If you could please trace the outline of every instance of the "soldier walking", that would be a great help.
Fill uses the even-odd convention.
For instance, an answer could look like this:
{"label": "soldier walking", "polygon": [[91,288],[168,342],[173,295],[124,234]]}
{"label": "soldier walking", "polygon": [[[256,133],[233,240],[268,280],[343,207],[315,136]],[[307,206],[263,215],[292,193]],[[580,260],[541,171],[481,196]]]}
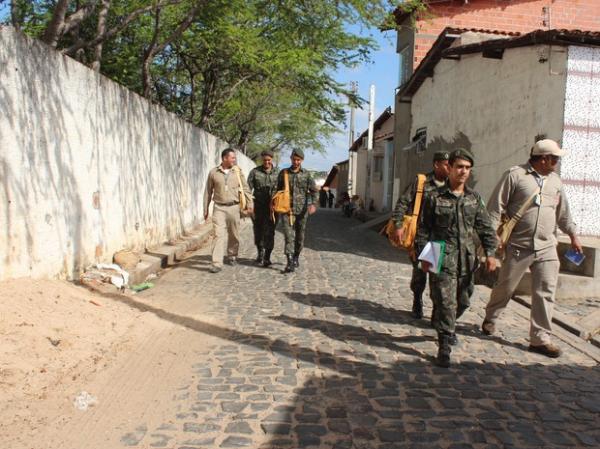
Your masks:
{"label": "soldier walking", "polygon": [[309,172],[301,166],[304,159],[304,152],[300,149],[294,149],[291,155],[291,167],[280,171],[277,183],[277,190],[284,190],[284,173],[288,173],[288,178],[290,194],[291,208],[290,214],[280,214],[282,222],[285,239],[285,252],[287,263],[283,273],[294,272],[299,266],[299,257],[304,245],[305,234],[308,215],[312,215],[316,210],[316,206],[318,199],[318,191],[314,180]]}
{"label": "soldier walking", "polygon": [[210,203],[212,199],[215,204],[213,210],[212,222],[215,235],[212,256],[212,267],[208,270],[212,273],[217,273],[221,271],[223,263],[225,242],[227,239],[227,248],[228,264],[233,266],[237,264],[237,258],[239,247],[239,228],[241,208],[245,208],[247,213],[252,213],[253,206],[252,199],[246,180],[240,169],[236,164],[236,154],[234,149],[228,148],[221,153],[222,163],[209,172],[204,197],[204,219],[208,219]]}
{"label": "soldier walking", "polygon": [[554,140],[547,139],[536,142],[532,149],[528,163],[514,167],[505,173],[495,190],[489,205],[490,216],[493,222],[498,223],[503,215],[512,219],[522,207],[527,206],[516,223],[504,249],[504,257],[497,282],[491,293],[482,328],[483,333],[490,335],[494,334],[497,319],[506,306],[527,269],[531,269],[532,281],[532,303],[530,319],[530,343],[529,350],[553,358],[560,357],[561,349],[552,343],[551,336],[552,314],[560,264],[556,248],[557,244],[556,231],[557,227],[570,237],[572,248],[581,253],[582,249],[569,210],[568,204],[559,175],[555,173],[559,160],[565,153]]}
{"label": "soldier walking", "polygon": [[277,179],[279,170],[273,167],[273,151],[267,150],[261,153],[262,161],[262,165],[252,169],[248,177],[248,184],[254,195],[254,214],[253,221],[254,239],[257,250],[257,256],[256,263],[264,267],[269,267],[272,263],[270,259],[274,245],[275,223],[271,216],[270,206],[271,198],[276,191]]}
{"label": "soldier walking", "polygon": [[[448,165],[449,153],[446,151],[439,151],[434,154],[433,161],[433,170],[426,174],[426,178],[423,193],[424,197],[436,191],[444,185],[448,176]],[[415,180],[406,190],[402,196],[398,199],[392,216],[396,230],[395,238],[399,241],[403,241],[402,224],[404,215],[413,213],[415,199],[417,191],[417,180]],[[423,307],[422,296],[426,286],[427,278],[427,274],[420,269],[418,261],[415,256],[412,261],[413,268],[410,286],[413,296],[412,315],[419,320],[423,315]],[[421,206],[425,203],[421,201]],[[416,211],[419,215],[421,211]]]}
{"label": "soldier walking", "polygon": [[[486,255],[486,270],[491,271],[495,270],[496,262],[494,255],[496,247],[496,236],[483,201],[478,193],[466,186],[474,160],[472,153],[464,149],[457,149],[450,154],[448,180],[445,186],[425,199],[415,244],[418,255],[429,241],[445,241],[445,253],[440,271],[436,274],[430,272],[430,294],[434,304],[433,325],[438,334],[438,344],[437,365],[447,368],[450,364],[451,344],[456,344],[455,326],[457,318],[461,316],[470,304],[470,298],[474,290],[473,273],[477,267],[474,233],[479,237]],[[431,264],[422,260],[421,265],[424,272],[430,271]]]}

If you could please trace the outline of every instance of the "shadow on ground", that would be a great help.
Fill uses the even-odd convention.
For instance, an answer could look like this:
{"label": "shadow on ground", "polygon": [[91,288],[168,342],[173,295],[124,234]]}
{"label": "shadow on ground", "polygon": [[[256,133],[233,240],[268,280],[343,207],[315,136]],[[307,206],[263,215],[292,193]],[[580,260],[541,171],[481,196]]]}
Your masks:
{"label": "shadow on ground", "polygon": [[[203,417],[196,415],[194,425],[214,424],[219,419],[257,420],[266,442],[258,446],[263,449],[291,448],[456,449],[502,448],[599,447],[600,429],[597,424],[600,411],[600,372],[598,366],[580,366],[556,363],[552,364],[500,363],[493,361],[464,361],[444,370],[430,363],[432,354],[425,354],[406,345],[415,342],[414,336],[403,337],[374,332],[355,326],[342,326],[320,320],[303,319],[280,315],[275,320],[286,325],[319,331],[334,340],[351,340],[355,338],[371,346],[383,347],[403,358],[365,360],[361,355],[349,350],[321,350],[308,343],[300,344],[288,341],[293,332],[281,337],[243,332],[166,311],[131,298],[115,295],[115,299],[197,332],[221,338],[227,348],[246,347],[265,354],[274,368],[312,374],[298,385],[296,375],[277,376],[266,389],[276,402],[268,416],[240,413],[230,415]],[[201,393],[225,390],[232,374],[228,374],[222,386],[200,379],[195,389]],[[220,447],[249,446],[242,437],[229,437]],[[251,392],[259,389],[248,376],[244,384]],[[232,352],[228,349],[215,351],[226,356]],[[234,387],[239,386],[239,377],[231,379]],[[218,404],[210,401],[211,408],[216,409]]]}
{"label": "shadow on ground", "polygon": [[[305,247],[317,251],[323,251],[341,253],[340,258],[345,254],[351,254],[372,259],[394,262],[410,263],[406,253],[391,246],[386,238],[371,230],[355,228],[362,223],[354,219],[344,217],[339,209],[328,209],[326,210],[318,210],[316,214],[309,217],[306,234]],[[280,232],[280,226],[278,226],[278,232]]]}

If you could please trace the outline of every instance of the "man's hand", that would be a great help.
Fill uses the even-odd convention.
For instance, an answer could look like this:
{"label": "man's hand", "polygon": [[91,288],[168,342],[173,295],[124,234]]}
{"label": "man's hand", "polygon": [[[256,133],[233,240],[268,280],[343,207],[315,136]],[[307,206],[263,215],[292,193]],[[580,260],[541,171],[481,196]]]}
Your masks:
{"label": "man's hand", "polygon": [[404,228],[399,228],[395,230],[394,237],[395,242],[399,243],[403,241]]}
{"label": "man's hand", "polygon": [[208,219],[209,215],[208,209],[207,209],[204,214],[204,220],[206,221]]}
{"label": "man's hand", "polygon": [[311,215],[315,213],[316,211],[316,206],[314,204],[310,204],[308,207],[308,214]]}
{"label": "man's hand", "polygon": [[421,267],[422,271],[426,273],[429,272],[430,268],[432,265],[432,264],[426,261],[422,260],[421,263]]}
{"label": "man's hand", "polygon": [[492,256],[488,256],[486,259],[486,271],[490,273],[496,270],[497,262],[496,263],[496,258]]}
{"label": "man's hand", "polygon": [[571,235],[570,236],[572,249],[573,249],[579,253],[582,253],[583,251],[580,240],[578,238],[575,234]]}

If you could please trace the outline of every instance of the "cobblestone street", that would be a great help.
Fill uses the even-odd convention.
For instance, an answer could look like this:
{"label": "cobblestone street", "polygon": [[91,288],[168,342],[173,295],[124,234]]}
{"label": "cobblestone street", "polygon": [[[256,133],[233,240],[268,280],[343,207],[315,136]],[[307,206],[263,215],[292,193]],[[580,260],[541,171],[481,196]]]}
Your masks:
{"label": "cobblestone street", "polygon": [[[502,317],[499,336],[485,337],[478,331],[489,290],[478,287],[470,309],[463,317],[458,328],[459,345],[453,349],[451,369],[438,368],[432,363],[436,352],[435,333],[425,320],[415,320],[410,317],[411,293],[409,289],[410,266],[403,255],[374,232],[352,230],[359,222],[342,217],[338,210],[321,210],[309,220],[306,246],[297,273],[283,275],[282,235],[277,233],[274,267],[267,269],[255,267],[250,225],[245,225],[240,264],[215,275],[208,273],[209,249],[203,249],[159,278],[156,287],[135,297],[152,312],[191,331],[194,340],[210,337],[210,343],[195,351],[185,383],[160,386],[170,394],[172,414],[161,423],[149,423],[132,417],[117,437],[121,445],[130,447],[207,448],[398,448],[491,449],[495,448],[600,447],[600,371],[594,358],[564,340],[557,339],[565,354],[555,361],[527,351],[528,311],[513,303]],[[431,314],[428,297],[426,315]]]}

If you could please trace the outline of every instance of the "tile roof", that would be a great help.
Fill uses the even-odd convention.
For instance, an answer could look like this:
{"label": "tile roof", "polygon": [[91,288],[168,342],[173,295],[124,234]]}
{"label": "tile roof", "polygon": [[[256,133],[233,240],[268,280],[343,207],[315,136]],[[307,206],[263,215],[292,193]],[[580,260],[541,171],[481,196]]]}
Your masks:
{"label": "tile roof", "polygon": [[600,46],[600,32],[590,31],[558,29],[544,30],[538,30],[524,34],[497,31],[489,34],[509,36],[475,43],[451,47],[455,40],[463,33],[467,31],[473,31],[485,33],[491,30],[482,30],[447,27],[440,34],[409,80],[398,90],[398,95],[410,97],[418,90],[426,78],[433,76],[434,68],[442,58],[457,59],[464,54],[470,54],[487,51],[501,53],[504,49],[532,45],[546,44],[565,45]]}

